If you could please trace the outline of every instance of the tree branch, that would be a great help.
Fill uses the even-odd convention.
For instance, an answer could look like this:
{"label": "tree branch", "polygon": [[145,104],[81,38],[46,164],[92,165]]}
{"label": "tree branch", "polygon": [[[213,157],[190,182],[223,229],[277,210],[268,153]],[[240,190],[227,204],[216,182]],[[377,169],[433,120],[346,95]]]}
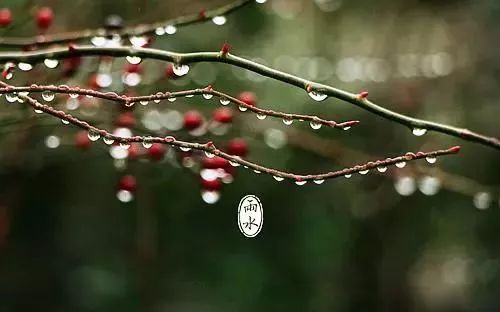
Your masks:
{"label": "tree branch", "polygon": [[40,92],[49,91],[53,93],[87,95],[103,99],[122,103],[127,106],[131,106],[137,103],[145,101],[151,101],[169,99],[174,99],[179,97],[195,95],[210,95],[218,97],[223,101],[225,100],[239,107],[240,110],[251,111],[260,116],[270,116],[280,118],[284,120],[292,120],[309,121],[314,128],[316,124],[334,128],[347,130],[352,126],[360,122],[358,121],[347,121],[338,123],[334,121],[322,119],[316,116],[297,114],[293,114],[259,108],[248,104],[240,100],[225,93],[215,90],[210,86],[206,88],[172,92],[159,92],[154,94],[142,96],[133,96],[119,95],[113,92],[102,92],[89,89],[84,89],[77,87],[71,87],[64,85],[56,86],[52,86],[34,85],[23,87],[13,87],[11,86],[0,88],[0,94],[8,93],[31,92]]}
{"label": "tree branch", "polygon": [[[325,173],[304,175],[291,173],[270,168],[259,165],[236,156],[231,155],[220,150],[211,142],[203,143],[195,143],[177,140],[172,136],[168,136],[164,138],[158,137],[147,137],[141,136],[125,137],[117,136],[103,129],[98,128],[63,111],[57,110],[50,106],[40,103],[36,100],[26,95],[20,94],[18,96],[19,101],[26,102],[36,110],[39,110],[55,117],[68,124],[70,123],[88,131],[96,137],[104,137],[122,144],[129,144],[135,142],[142,142],[159,143],[181,148],[186,149],[192,149],[205,152],[209,156],[219,156],[229,161],[232,166],[243,166],[252,170],[256,173],[265,173],[271,175],[278,181],[286,179],[294,181],[297,185],[302,185],[309,181],[313,181],[317,184],[321,184],[327,179],[331,179],[343,176],[347,176],[357,173],[365,174],[371,169],[379,167],[384,167],[400,163],[431,157],[435,157],[459,153],[460,147],[456,146],[443,150],[439,150],[428,152],[406,153],[405,155],[372,162],[336,171]],[[10,86],[0,81],[1,86],[8,87]]]}
{"label": "tree branch", "polygon": [[106,56],[121,57],[132,56],[144,59],[153,59],[171,62],[178,64],[187,64],[201,62],[220,62],[246,69],[270,78],[301,88],[307,91],[334,97],[346,101],[386,119],[402,124],[413,130],[418,129],[439,132],[465,140],[474,142],[500,150],[500,142],[498,138],[486,136],[467,129],[415,118],[398,113],[377,105],[367,99],[367,94],[355,94],[326,85],[313,82],[266,66],[228,53],[223,55],[217,52],[178,53],[154,49],[139,48],[131,47],[99,48],[91,46],[79,46],[71,45],[67,47],[61,47],[28,52],[8,52],[0,53],[0,62],[15,62],[38,63],[46,59],[59,59],[77,56]]}
{"label": "tree branch", "polygon": [[173,26],[177,28],[193,24],[204,22],[211,19],[216,16],[225,16],[255,1],[252,0],[237,0],[231,3],[212,10],[203,10],[195,14],[188,15],[175,18],[150,24],[143,24],[124,28],[120,30],[109,30],[105,28],[90,29],[73,32],[62,33],[50,35],[42,35],[34,37],[16,37],[0,38],[0,47],[9,47],[40,46],[44,46],[63,43],[75,42],[100,36],[109,36],[118,35],[121,37],[128,37],[154,34],[157,29],[167,26]]}

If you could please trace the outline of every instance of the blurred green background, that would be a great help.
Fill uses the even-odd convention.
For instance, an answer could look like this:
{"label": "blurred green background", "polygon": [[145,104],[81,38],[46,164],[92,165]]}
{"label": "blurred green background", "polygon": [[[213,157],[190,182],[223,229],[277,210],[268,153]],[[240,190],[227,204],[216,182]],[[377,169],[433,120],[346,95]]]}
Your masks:
{"label": "blurred green background", "polygon": [[[185,168],[170,153],[166,161],[113,161],[105,144],[96,142],[88,152],[74,147],[75,129],[49,117],[36,116],[20,104],[6,104],[3,96],[0,115],[0,312],[35,311],[500,311],[499,182],[500,154],[493,149],[431,132],[418,138],[408,129],[333,98],[317,104],[304,91],[225,64],[194,64],[187,76],[177,79],[162,79],[165,64],[146,59],[141,85],[131,88],[138,94],[212,86],[234,95],[244,90],[256,93],[259,107],[297,113],[314,114],[339,121],[356,119],[362,122],[348,131],[329,129],[312,130],[305,122],[286,126],[278,120],[259,121],[252,113],[239,114],[226,134],[193,136],[168,124],[178,122],[179,112],[197,108],[209,119],[217,104],[198,97],[135,108],[142,127],[156,133],[175,132],[178,137],[203,142],[209,137],[222,145],[233,137],[245,137],[250,147],[248,159],[267,166],[302,173],[322,172],[411,151],[438,149],[462,144],[461,154],[442,158],[432,166],[421,160],[402,169],[391,168],[384,176],[375,173],[300,186],[238,168],[233,182],[223,187],[218,201],[210,205],[202,200],[197,167]],[[470,128],[492,136],[500,136],[498,95],[500,71],[499,42],[500,1],[494,0],[314,0],[269,0],[264,4],[252,4],[228,16],[226,25],[218,26],[209,22],[180,28],[175,35],[157,37],[152,47],[180,52],[218,51],[226,39],[232,46],[232,52],[296,75],[353,92],[369,90],[371,99],[383,106],[408,115]],[[2,0],[0,6],[12,9],[15,25],[1,32],[2,36],[35,36],[32,12],[43,5],[53,7],[56,19],[49,33],[100,27],[111,13],[122,17],[126,25],[148,23],[214,8],[231,1],[92,0],[54,1]],[[75,76],[68,78],[40,66],[28,73],[16,72],[11,84],[55,84],[86,85],[89,75],[99,70],[98,58],[88,58]],[[247,239],[239,232],[236,220],[238,201],[246,194],[257,194],[264,206],[265,224],[257,238]],[[137,176],[138,189],[132,202],[122,203],[116,199],[116,183],[124,173]],[[97,119],[106,129],[111,129],[118,107],[104,102],[82,118]],[[111,70],[114,91],[125,91],[120,79],[125,60],[115,60]],[[67,97],[59,96],[57,104],[64,108]]]}

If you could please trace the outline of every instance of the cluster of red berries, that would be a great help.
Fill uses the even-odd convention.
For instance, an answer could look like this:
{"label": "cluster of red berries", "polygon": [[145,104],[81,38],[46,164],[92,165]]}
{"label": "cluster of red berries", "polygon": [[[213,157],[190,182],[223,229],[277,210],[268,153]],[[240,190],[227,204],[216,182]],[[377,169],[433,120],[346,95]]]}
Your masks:
{"label": "cluster of red berries", "polygon": [[[45,30],[50,27],[54,19],[54,14],[52,9],[48,7],[42,7],[36,11],[35,16],[35,20],[37,25],[41,30]],[[12,12],[7,8],[2,8],[0,11],[0,27],[7,27],[12,23],[13,19]]]}

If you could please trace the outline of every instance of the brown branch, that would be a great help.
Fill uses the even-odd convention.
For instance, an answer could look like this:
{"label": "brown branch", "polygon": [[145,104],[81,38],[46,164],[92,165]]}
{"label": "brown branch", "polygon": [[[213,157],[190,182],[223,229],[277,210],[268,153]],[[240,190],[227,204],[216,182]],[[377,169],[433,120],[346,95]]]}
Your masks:
{"label": "brown branch", "polygon": [[222,55],[218,52],[177,53],[155,49],[135,48],[136,47],[98,48],[91,46],[79,46],[71,45],[67,47],[63,47],[27,52],[12,52],[0,53],[0,62],[12,62],[37,63],[47,59],[60,59],[78,56],[92,56],[133,57],[141,59],[153,59],[171,62],[178,64],[186,64],[202,62],[220,62],[243,68],[262,75],[306,90],[309,94],[320,100],[324,100],[329,96],[348,102],[379,116],[406,126],[415,131],[435,131],[469,141],[474,142],[500,150],[500,139],[477,133],[467,129],[411,117],[395,112],[380,106],[368,100],[366,92],[355,94],[326,85],[317,83],[286,73],[229,53]]}
{"label": "brown branch", "polygon": [[115,35],[122,37],[127,37],[149,35],[155,34],[158,29],[162,29],[169,25],[177,28],[210,20],[214,17],[227,15],[255,1],[252,0],[237,0],[231,3],[212,10],[203,10],[194,14],[188,15],[150,24],[142,24],[124,28],[120,30],[111,30],[104,28],[82,30],[80,31],[55,34],[51,35],[41,35],[34,37],[14,37],[0,38],[0,47],[11,47],[40,46],[44,46],[63,43],[76,42],[95,37],[107,37]]}
{"label": "brown branch", "polygon": [[[443,150],[439,150],[428,152],[406,153],[405,155],[383,160],[379,160],[336,171],[325,173],[304,175],[291,173],[270,168],[259,165],[236,156],[231,155],[220,150],[211,142],[203,143],[195,143],[177,140],[172,136],[168,136],[164,138],[158,137],[147,137],[141,136],[125,137],[117,136],[103,129],[98,128],[63,111],[57,110],[50,106],[40,103],[36,100],[26,95],[19,94],[18,99],[22,102],[26,101],[30,105],[36,110],[39,110],[55,117],[68,124],[70,123],[88,131],[95,140],[104,137],[110,140],[123,144],[129,144],[135,142],[142,142],[159,143],[181,148],[197,150],[205,152],[209,156],[219,156],[229,161],[232,166],[241,166],[251,169],[257,173],[263,173],[271,175],[278,181],[286,179],[294,181],[297,185],[302,185],[309,181],[313,181],[317,184],[321,184],[327,179],[331,179],[343,176],[347,176],[357,173],[365,174],[370,170],[379,167],[385,167],[396,164],[419,159],[431,157],[436,157],[458,153],[461,148],[457,146]],[[3,87],[9,87],[6,83],[0,82]]]}
{"label": "brown branch", "polygon": [[240,100],[225,93],[215,90],[210,86],[206,88],[172,92],[159,92],[154,94],[142,96],[135,96],[119,95],[113,92],[104,92],[88,89],[84,89],[77,87],[70,87],[65,85],[55,86],[36,85],[35,84],[25,87],[13,87],[11,86],[0,88],[0,94],[8,93],[31,92],[40,92],[49,91],[54,93],[86,95],[121,103],[127,106],[131,106],[140,102],[170,99],[174,99],[179,97],[195,95],[210,95],[219,97],[221,101],[227,101],[247,111],[251,111],[260,116],[270,116],[280,118],[284,120],[290,120],[309,121],[312,127],[316,128],[320,125],[346,130],[360,121],[353,121],[337,122],[320,118],[316,116],[297,114],[293,114],[259,108],[248,104]]}

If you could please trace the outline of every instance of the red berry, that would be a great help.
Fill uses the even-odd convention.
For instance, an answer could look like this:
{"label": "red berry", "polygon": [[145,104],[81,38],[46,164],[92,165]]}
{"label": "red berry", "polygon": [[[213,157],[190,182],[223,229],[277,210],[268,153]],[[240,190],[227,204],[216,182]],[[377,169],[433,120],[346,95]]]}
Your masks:
{"label": "red berry", "polygon": [[91,140],[88,138],[88,134],[87,131],[84,130],[78,131],[75,136],[75,146],[81,149],[89,149],[92,144]]}
{"label": "red berry", "polygon": [[220,123],[231,123],[233,118],[233,111],[229,108],[223,107],[221,107],[214,110],[213,115],[213,120],[214,120]]}
{"label": "red berry", "polygon": [[0,10],[0,27],[5,27],[11,24],[12,20],[12,15],[10,10],[6,8],[4,8]]}
{"label": "red berry", "polygon": [[220,54],[224,56],[226,55],[230,52],[231,48],[231,46],[226,42],[225,41],[222,47],[220,53],[222,53]]}
{"label": "red berry", "polygon": [[52,24],[54,18],[54,14],[52,9],[48,7],[44,7],[40,9],[39,9],[36,14],[36,21],[39,28],[46,29]]}
{"label": "red berry", "polygon": [[202,160],[202,164],[203,168],[210,169],[228,168],[229,164],[228,160],[218,156],[216,156],[211,158],[205,157]]}
{"label": "red berry", "polygon": [[219,179],[209,180],[201,179],[201,184],[203,189],[205,190],[212,191],[216,191],[221,189],[222,184]]}
{"label": "red berry", "polygon": [[200,127],[203,122],[203,118],[201,114],[197,111],[193,110],[189,111],[184,114],[184,128],[188,129],[189,130],[193,130],[199,127]]}
{"label": "red berry", "polygon": [[131,175],[124,175],[120,180],[118,185],[118,189],[123,190],[125,190],[133,193],[134,192],[136,191],[137,187],[137,182],[135,177]]}
{"label": "red berry", "polygon": [[140,144],[138,143],[131,143],[129,148],[128,149],[128,159],[133,160],[137,159],[140,156],[141,152]]}
{"label": "red berry", "polygon": [[252,92],[246,91],[239,93],[238,99],[243,102],[247,104],[252,106],[256,106],[257,99],[255,94]]}
{"label": "red berry", "polygon": [[132,64],[128,63],[125,67],[125,71],[128,73],[142,73],[142,68],[140,64]]}
{"label": "red berry", "polygon": [[115,122],[116,127],[134,128],[136,125],[136,119],[133,112],[131,111],[128,111],[120,113]]}
{"label": "red berry", "polygon": [[228,149],[228,153],[233,155],[242,157],[246,156],[248,152],[248,148],[247,144],[245,140],[241,138],[235,138],[229,142]]}
{"label": "red berry", "polygon": [[160,161],[164,158],[166,151],[166,149],[164,145],[160,143],[153,143],[152,145],[147,151],[149,158],[154,161]]}

